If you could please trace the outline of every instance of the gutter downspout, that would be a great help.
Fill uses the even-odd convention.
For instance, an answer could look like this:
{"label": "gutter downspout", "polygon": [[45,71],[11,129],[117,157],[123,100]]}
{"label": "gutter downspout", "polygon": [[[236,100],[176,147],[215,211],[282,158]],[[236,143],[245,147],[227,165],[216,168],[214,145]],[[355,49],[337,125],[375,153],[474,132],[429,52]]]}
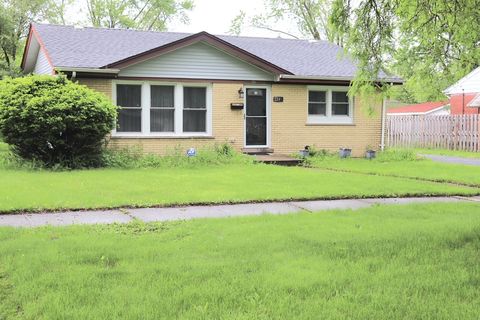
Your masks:
{"label": "gutter downspout", "polygon": [[381,135],[381,143],[380,145],[381,151],[384,151],[385,147],[385,136],[386,118],[386,101],[384,97],[382,99],[382,116]]}

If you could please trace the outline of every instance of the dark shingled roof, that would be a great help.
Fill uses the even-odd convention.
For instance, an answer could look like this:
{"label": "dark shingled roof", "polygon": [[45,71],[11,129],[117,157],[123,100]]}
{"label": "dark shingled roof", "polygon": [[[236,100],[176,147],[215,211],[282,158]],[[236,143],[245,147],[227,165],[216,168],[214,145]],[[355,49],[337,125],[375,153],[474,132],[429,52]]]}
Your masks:
{"label": "dark shingled roof", "polygon": [[[192,35],[188,33],[137,31],[138,30],[120,29],[94,28],[89,27],[79,28],[71,26],[40,24],[32,25],[39,35],[55,67],[90,68],[99,68]],[[342,48],[326,41],[315,41],[272,38],[242,37],[232,36],[216,36],[231,44],[249,52],[298,76],[332,77],[353,78],[356,72],[356,67],[352,60],[345,56]],[[397,78],[383,75],[379,78],[391,80],[400,80]]]}

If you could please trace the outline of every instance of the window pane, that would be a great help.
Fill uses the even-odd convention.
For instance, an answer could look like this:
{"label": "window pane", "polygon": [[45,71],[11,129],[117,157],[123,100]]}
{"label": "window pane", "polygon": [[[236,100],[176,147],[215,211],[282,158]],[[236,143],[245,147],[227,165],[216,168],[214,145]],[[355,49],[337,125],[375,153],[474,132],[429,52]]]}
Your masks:
{"label": "window pane", "polygon": [[141,109],[120,109],[118,113],[118,125],[117,132],[141,132]]}
{"label": "window pane", "polygon": [[348,103],[340,103],[336,104],[332,103],[332,115],[344,115],[348,116],[349,114],[349,107]]}
{"label": "window pane", "polygon": [[309,91],[309,102],[326,102],[326,92],[324,91]]}
{"label": "window pane", "polygon": [[326,115],[326,103],[309,103],[308,107],[308,111],[309,115]]}
{"label": "window pane", "polygon": [[184,108],[194,108],[205,109],[206,107],[206,88],[198,87],[184,87]]}
{"label": "window pane", "polygon": [[261,117],[257,118],[247,117],[246,120],[246,145],[266,145],[266,121],[267,121],[266,117]]}
{"label": "window pane", "polygon": [[347,94],[347,92],[338,92],[332,91],[332,103],[341,102],[347,103],[349,102]]}
{"label": "window pane", "polygon": [[246,116],[266,116],[266,89],[247,89],[246,106]]}
{"label": "window pane", "polygon": [[174,109],[150,109],[150,132],[174,132]]}
{"label": "window pane", "polygon": [[184,110],[183,113],[183,131],[186,132],[206,132],[206,110]]}
{"label": "window pane", "polygon": [[117,105],[118,105],[124,108],[141,108],[141,85],[117,85]]}
{"label": "window pane", "polygon": [[151,86],[151,107],[154,108],[173,108],[174,106],[174,87],[172,86]]}

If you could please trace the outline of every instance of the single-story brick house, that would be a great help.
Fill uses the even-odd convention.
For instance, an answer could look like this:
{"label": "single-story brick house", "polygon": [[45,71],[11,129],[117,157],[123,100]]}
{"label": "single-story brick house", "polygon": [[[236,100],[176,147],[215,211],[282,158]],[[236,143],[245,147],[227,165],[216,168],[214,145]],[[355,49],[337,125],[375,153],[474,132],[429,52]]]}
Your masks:
{"label": "single-story brick house", "polygon": [[[344,147],[352,148],[354,156],[363,154],[367,146],[378,148],[382,143],[385,109],[383,103],[377,103],[373,117],[362,110],[362,100],[347,96],[348,87],[356,72],[356,65],[343,55],[342,48],[329,42],[285,39],[226,36],[216,36],[203,32],[194,34],[138,31],[121,29],[89,28],[41,24],[31,24],[22,64],[25,73],[48,74],[62,73],[75,80],[105,94],[121,107],[118,118],[118,128],[112,132],[111,143],[116,146],[142,145],[144,151],[162,153],[177,146],[186,148],[227,141],[240,151],[273,151],[277,153],[293,153],[309,145],[332,150]],[[401,83],[400,79],[382,74],[376,80],[380,82]]]}

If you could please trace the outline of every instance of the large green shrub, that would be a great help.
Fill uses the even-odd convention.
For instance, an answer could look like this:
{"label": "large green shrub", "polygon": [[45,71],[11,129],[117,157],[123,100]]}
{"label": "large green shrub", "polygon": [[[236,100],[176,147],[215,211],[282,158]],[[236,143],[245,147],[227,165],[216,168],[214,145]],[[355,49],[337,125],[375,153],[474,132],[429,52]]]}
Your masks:
{"label": "large green shrub", "polygon": [[61,166],[72,168],[98,166],[101,162],[101,156],[103,141],[115,124],[116,108],[106,97],[81,85],[71,82],[64,77],[42,76],[29,76],[25,77],[0,81],[0,131],[5,141],[12,146],[12,150],[19,156],[28,160],[39,161],[48,167]]}

